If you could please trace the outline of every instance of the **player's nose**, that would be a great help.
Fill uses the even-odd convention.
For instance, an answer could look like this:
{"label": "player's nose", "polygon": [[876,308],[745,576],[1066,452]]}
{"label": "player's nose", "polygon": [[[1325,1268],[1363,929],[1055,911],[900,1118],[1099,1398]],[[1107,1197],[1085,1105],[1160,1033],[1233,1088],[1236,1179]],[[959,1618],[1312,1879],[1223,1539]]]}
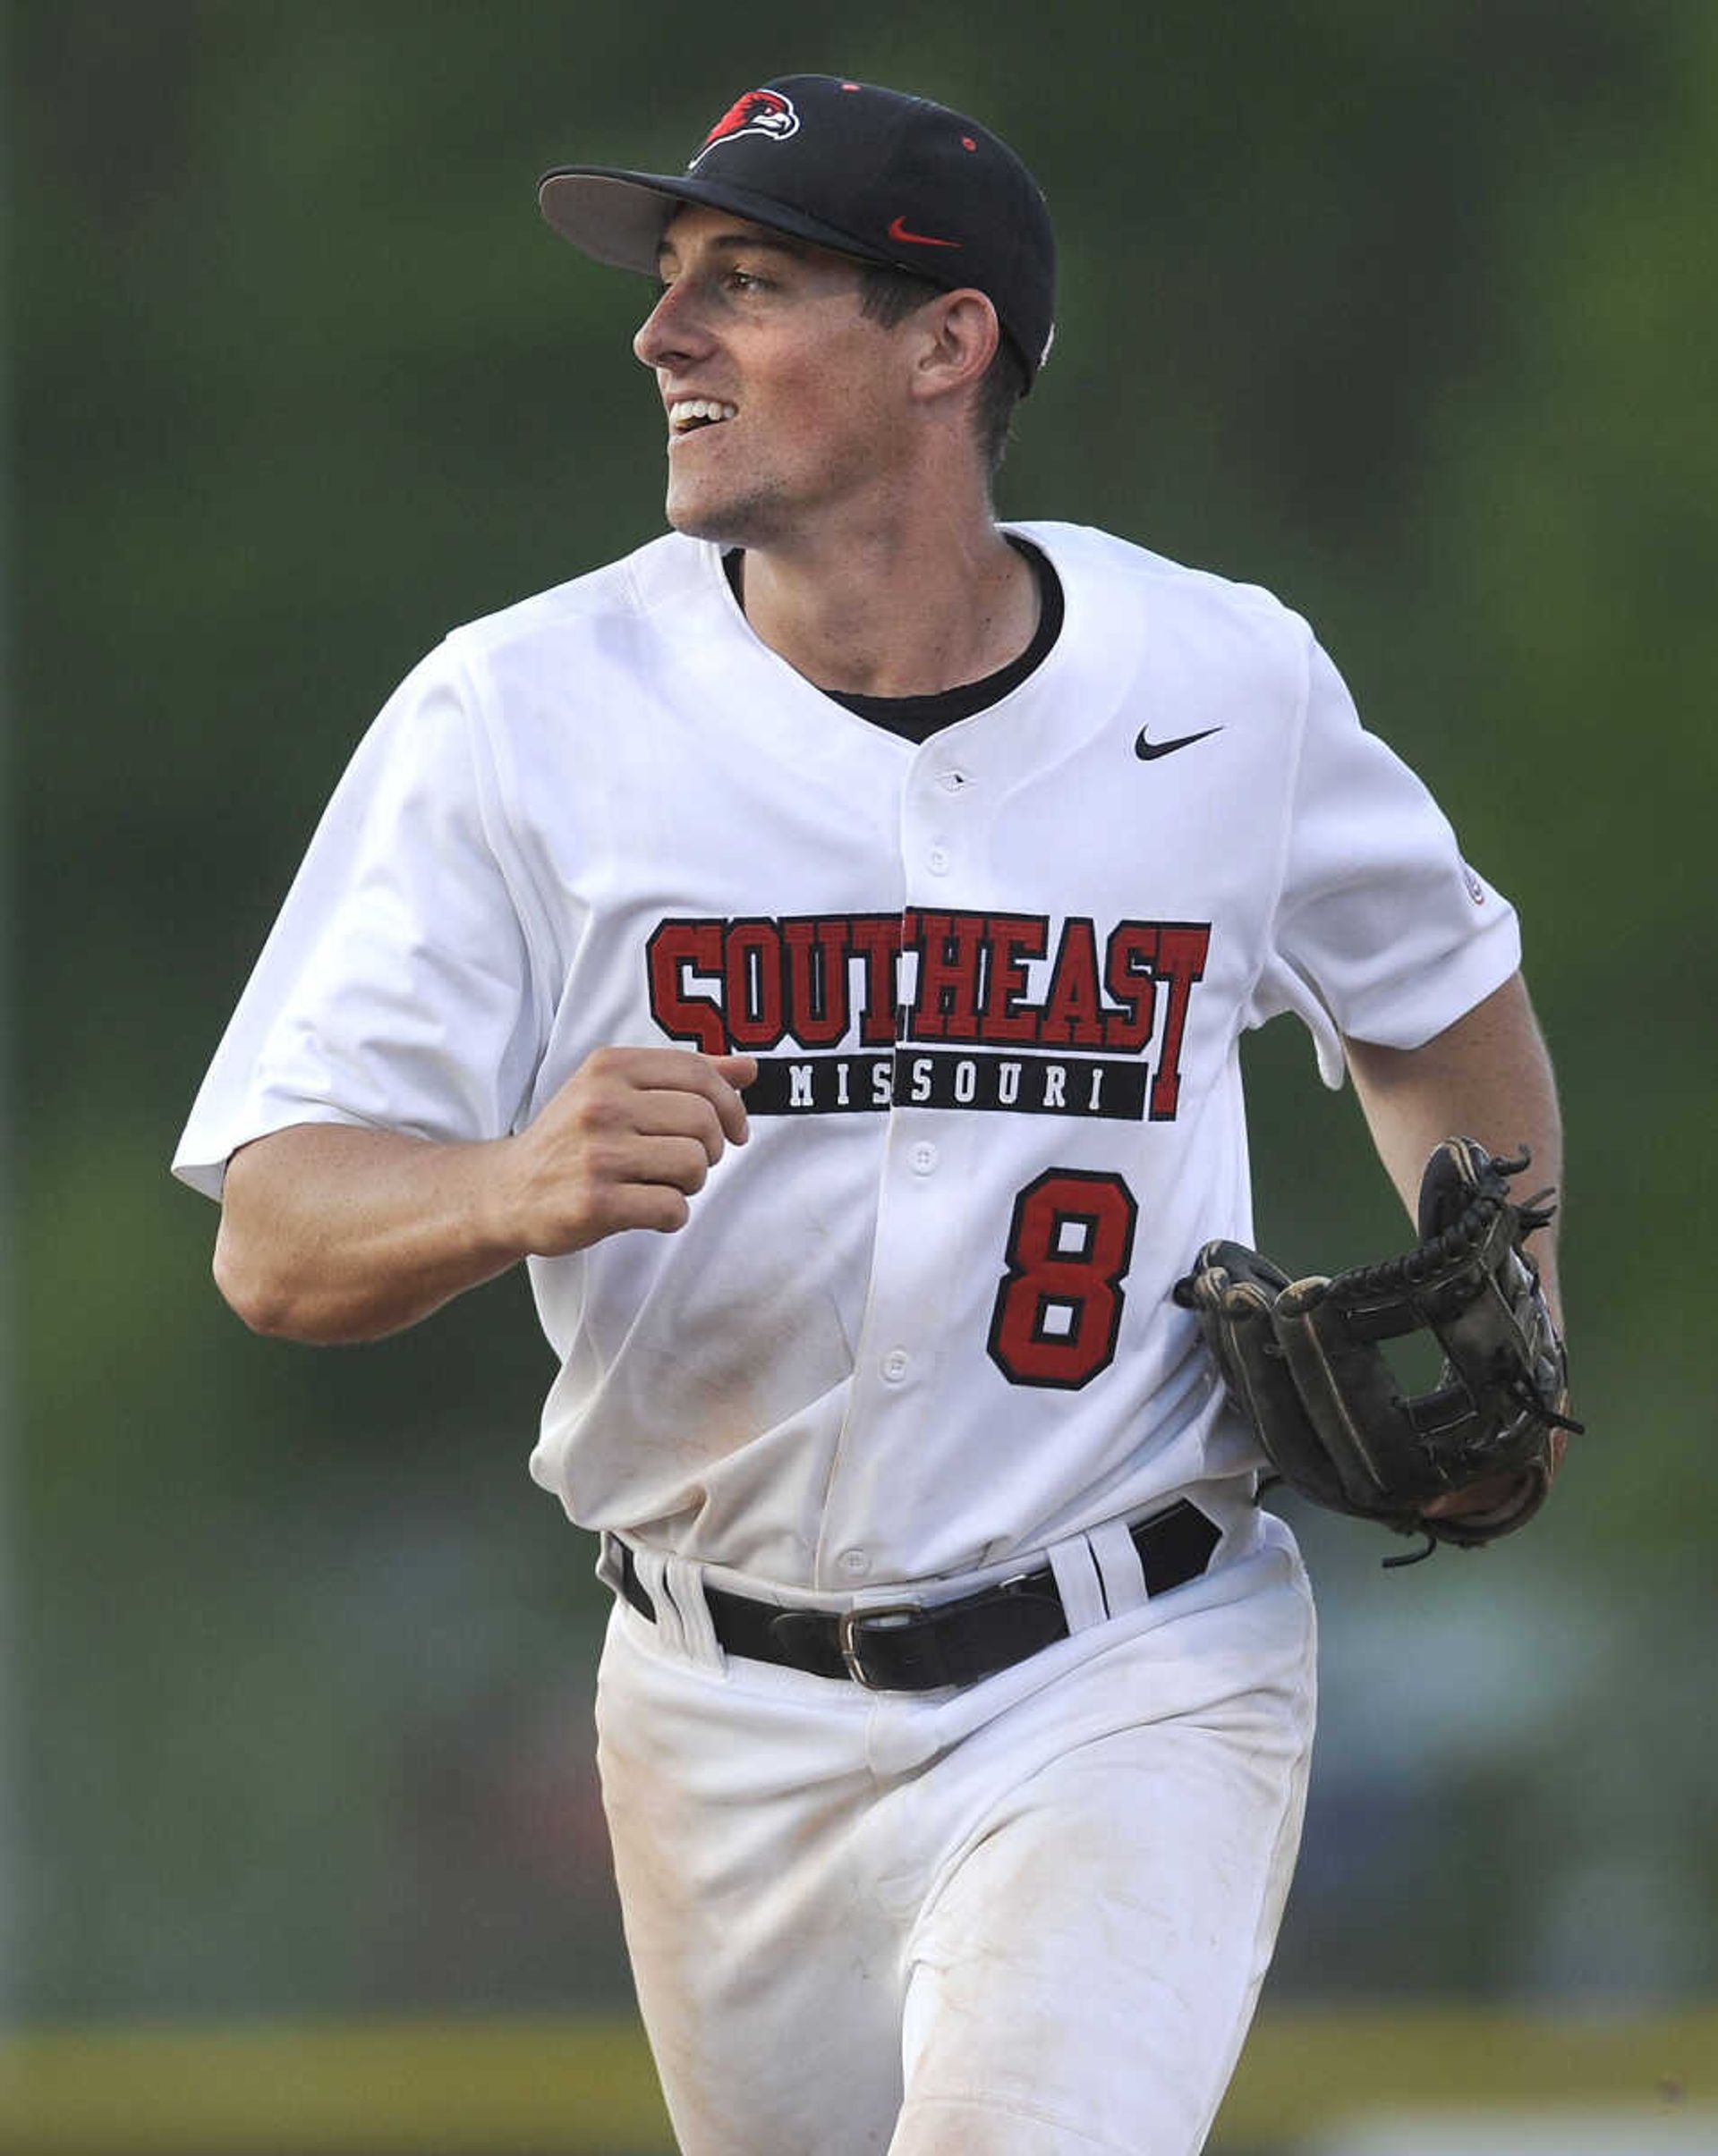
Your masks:
{"label": "player's nose", "polygon": [[636,357],[646,367],[655,369],[708,351],[710,339],[684,280],[667,286],[635,335],[632,344]]}

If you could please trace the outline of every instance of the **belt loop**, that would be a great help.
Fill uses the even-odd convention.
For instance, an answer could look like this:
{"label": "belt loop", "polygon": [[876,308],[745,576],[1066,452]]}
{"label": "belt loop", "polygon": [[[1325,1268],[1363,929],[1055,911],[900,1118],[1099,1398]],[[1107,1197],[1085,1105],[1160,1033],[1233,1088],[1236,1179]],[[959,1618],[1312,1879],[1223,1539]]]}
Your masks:
{"label": "belt loop", "polygon": [[703,1591],[702,1567],[681,1556],[668,1556],[664,1567],[664,1587],[676,1612],[680,1649],[695,1666],[718,1671],[725,1668],[725,1659],[716,1637],[713,1621]]}
{"label": "belt loop", "polygon": [[662,1643],[679,1652],[685,1651],[678,1609],[669,1594],[665,1579],[669,1563],[666,1553],[640,1546],[634,1546],[634,1569],[636,1581],[651,1607],[652,1618]]}
{"label": "belt loop", "polygon": [[1051,1547],[1047,1554],[1070,1634],[1102,1624],[1108,1616],[1103,1586],[1086,1537],[1079,1536]]}
{"label": "belt loop", "polygon": [[1118,1617],[1143,1607],[1148,1598],[1141,1558],[1129,1527],[1120,1520],[1110,1520],[1090,1530],[1087,1536],[1110,1615]]}
{"label": "belt loop", "polygon": [[726,1664],[715,1635],[713,1624],[702,1590],[702,1568],[685,1558],[640,1547],[634,1549],[635,1575],[653,1606],[659,1641],[664,1646],[702,1668],[720,1670]]}

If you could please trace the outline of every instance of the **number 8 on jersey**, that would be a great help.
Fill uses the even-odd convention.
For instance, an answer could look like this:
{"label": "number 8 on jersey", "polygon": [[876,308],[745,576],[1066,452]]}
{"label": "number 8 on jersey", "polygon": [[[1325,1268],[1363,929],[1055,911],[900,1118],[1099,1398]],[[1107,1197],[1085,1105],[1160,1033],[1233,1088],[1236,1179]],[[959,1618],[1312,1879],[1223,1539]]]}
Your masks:
{"label": "number 8 on jersey", "polygon": [[998,1289],[988,1344],[990,1355],[1010,1382],[1066,1390],[1082,1388],[1113,1360],[1125,1299],[1122,1284],[1131,1260],[1138,1207],[1125,1181],[1113,1173],[1051,1167],[1023,1188],[1016,1198],[1007,1249],[1008,1266]]}

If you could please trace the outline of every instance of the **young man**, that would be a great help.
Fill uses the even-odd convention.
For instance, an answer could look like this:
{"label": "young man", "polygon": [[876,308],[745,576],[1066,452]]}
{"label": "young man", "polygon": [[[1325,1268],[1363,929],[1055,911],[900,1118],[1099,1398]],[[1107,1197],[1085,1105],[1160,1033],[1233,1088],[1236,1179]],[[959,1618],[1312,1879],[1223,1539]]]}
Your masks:
{"label": "young man", "polygon": [[1308,1023],[1331,1082],[1352,1070],[1383,1163],[1409,1199],[1429,1149],[1459,1130],[1558,1173],[1556,1112],[1508,904],[1470,871],[1420,785],[1368,734],[1306,626],[1271,598],[1067,524],[997,526],[989,486],[1010,409],[1050,347],[1054,252],[1043,199],[1012,152],[965,117],[876,88],[795,76],[743,96],[676,177],[572,168],[543,182],[549,221],[586,251],[661,280],[635,344],[666,410],[669,534],[633,556],[452,634],[385,708],[336,794],[191,1117],[178,1172],[223,1201],[217,1277],[254,1328],[304,1341],[363,1340],[410,1324],[523,1258],[560,1362],[532,1470],[601,1544],[615,1604],[599,1696],[600,1762],[639,1998],[687,2156],[1195,2152],[1240,2048],[1274,1938],[1299,1831],[1314,1694],[1312,1607],[1289,1532],[1254,1504],[1260,1459],[1170,1287],[1206,1237],[1250,1235],[1238,1036],[1284,1009]]}

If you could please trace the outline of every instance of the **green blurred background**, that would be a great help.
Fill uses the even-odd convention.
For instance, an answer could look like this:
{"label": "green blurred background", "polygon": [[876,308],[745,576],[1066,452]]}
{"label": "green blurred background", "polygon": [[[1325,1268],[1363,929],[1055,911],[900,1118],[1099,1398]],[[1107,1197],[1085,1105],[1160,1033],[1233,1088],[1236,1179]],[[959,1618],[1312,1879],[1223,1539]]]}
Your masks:
{"label": "green blurred background", "polygon": [[[677,166],[737,91],[775,72],[831,69],[919,89],[979,114],[1016,145],[1047,187],[1064,250],[1059,335],[1003,476],[1003,512],[1099,522],[1174,556],[1271,587],[1315,622],[1369,717],[1432,781],[1478,865],[1517,900],[1569,1118],[1568,1293],[1584,1442],[1549,1515],[1520,1543],[1386,1575],[1359,1527],[1298,1517],[1323,1592],[1326,1710],[1301,1875],[1267,1998],[1664,2007],[1718,1992],[1714,1430],[1704,1362],[1714,1261],[1708,1070],[1718,1031],[1709,919],[1718,544],[1718,13],[1707,0],[1317,0],[863,9],[772,0],[734,10],[436,0],[15,0],[9,11],[11,1055],[14,1376],[4,1531],[4,1988],[21,2023],[625,2007],[627,1993],[591,1765],[591,1550],[523,1472],[549,1364],[516,1276],[382,1347],[310,1353],[249,1337],[208,1285],[214,1211],[165,1173],[193,1090],[331,784],[383,696],[447,626],[607,560],[660,529],[660,412],[627,348],[647,288],[583,262],[538,221],[534,178],[564,159]],[[1348,1096],[1322,1091],[1304,1036],[1285,1022],[1251,1054],[1262,1244],[1302,1269],[1391,1248],[1403,1227]]]}

